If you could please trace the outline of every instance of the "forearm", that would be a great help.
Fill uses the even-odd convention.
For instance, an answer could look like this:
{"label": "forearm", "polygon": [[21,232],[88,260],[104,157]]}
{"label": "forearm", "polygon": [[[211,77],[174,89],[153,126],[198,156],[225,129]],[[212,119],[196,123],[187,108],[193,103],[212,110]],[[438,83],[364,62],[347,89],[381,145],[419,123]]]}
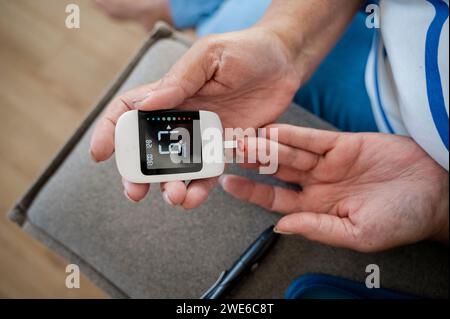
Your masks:
{"label": "forearm", "polygon": [[261,27],[275,33],[282,41],[294,60],[301,82],[304,83],[314,71],[326,55],[333,47],[343,33],[357,11],[361,7],[363,0],[288,0],[274,0],[265,15],[255,27]]}

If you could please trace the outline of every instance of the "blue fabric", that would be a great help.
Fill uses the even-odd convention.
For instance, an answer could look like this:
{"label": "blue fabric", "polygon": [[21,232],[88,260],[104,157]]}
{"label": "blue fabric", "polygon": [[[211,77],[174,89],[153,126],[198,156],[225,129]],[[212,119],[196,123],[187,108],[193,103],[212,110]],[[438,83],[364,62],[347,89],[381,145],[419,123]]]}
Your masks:
{"label": "blue fabric", "polygon": [[197,33],[199,36],[229,32],[242,30],[250,27],[258,21],[264,14],[271,2],[271,0],[225,0],[215,14],[210,16],[199,23],[197,27]]}
{"label": "blue fabric", "polygon": [[288,288],[284,297],[287,299],[413,299],[418,297],[381,288],[375,288],[369,289],[362,283],[328,275],[314,274],[307,275],[304,275],[296,279]]}
{"label": "blue fabric", "polygon": [[299,91],[294,98],[295,102],[344,131],[357,132],[377,132],[378,128],[375,121],[369,97],[365,85],[365,70],[373,39],[373,29],[368,29],[365,25],[366,14],[358,13],[346,32],[334,48],[323,61],[311,78]]}
{"label": "blue fabric", "polygon": [[[373,72],[374,76],[375,92],[377,104],[387,130],[391,134],[396,134],[394,129],[387,116],[384,105],[382,100],[380,91],[379,72],[378,68],[380,56],[379,51],[379,47],[381,40],[380,41],[381,33],[376,31],[374,39],[375,48],[374,59],[374,70]],[[384,47],[383,43],[380,44],[383,45],[383,56],[384,60],[387,56],[386,54],[386,50]]]}
{"label": "blue fabric", "polygon": [[174,24],[178,29],[183,29],[187,28],[196,27],[203,21],[214,15],[224,0],[169,0],[169,6]]}
{"label": "blue fabric", "polygon": [[428,30],[426,39],[425,68],[428,99],[432,116],[436,127],[443,143],[448,151],[449,149],[449,119],[446,109],[443,88],[441,81],[438,58],[439,56],[439,46],[441,34],[445,23],[448,19],[449,13],[449,7],[443,0],[428,0],[428,2],[432,4],[436,12],[436,14]]}
{"label": "blue fabric", "polygon": [[[294,101],[344,131],[361,132],[361,131],[374,132],[378,130],[372,111],[371,104],[365,86],[365,69],[373,38],[373,31],[365,26],[366,14],[362,12],[357,15],[345,34],[333,50],[325,59],[312,77],[299,91],[295,96]],[[176,25],[180,26],[194,23],[197,28],[197,32],[200,36],[240,30],[249,27],[260,19],[270,4],[270,0],[215,0],[211,1],[199,0],[171,0],[171,11]]]}

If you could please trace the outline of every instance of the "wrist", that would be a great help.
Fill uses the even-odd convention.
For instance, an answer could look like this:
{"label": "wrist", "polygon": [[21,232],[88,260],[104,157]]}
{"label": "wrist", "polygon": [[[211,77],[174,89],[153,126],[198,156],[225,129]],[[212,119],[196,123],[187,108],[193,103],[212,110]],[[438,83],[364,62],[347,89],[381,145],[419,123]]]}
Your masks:
{"label": "wrist", "polygon": [[301,56],[301,51],[296,49],[295,44],[288,42],[290,41],[286,37],[279,33],[279,29],[272,28],[272,26],[266,25],[256,25],[250,29],[257,31],[258,32],[264,34],[265,39],[265,45],[275,48],[279,49],[285,59],[285,62],[289,65],[291,70],[293,70],[297,80],[301,85],[305,83],[307,77],[306,72],[306,68],[302,67],[303,61],[306,61],[306,58],[302,60],[303,59],[298,58]]}
{"label": "wrist", "polygon": [[[285,54],[289,61],[293,66],[299,79],[301,84],[305,83],[315,68],[312,66],[314,58],[317,60],[317,56],[304,54],[302,50],[307,50],[307,46],[303,44],[303,35],[299,33],[296,37],[292,34],[293,30],[296,30],[296,22],[291,23],[284,21],[284,26],[275,21],[268,23],[257,24],[254,28],[260,28],[271,37],[272,41],[271,45],[278,45]],[[321,62],[317,62],[316,64]]]}
{"label": "wrist", "polygon": [[340,0],[307,0],[301,1],[273,0],[267,12],[264,16],[254,27],[260,27],[277,36],[290,56],[292,57],[297,72],[301,79],[301,83],[305,83],[326,55],[333,47],[344,31],[363,2],[362,0],[351,0],[344,3]]}

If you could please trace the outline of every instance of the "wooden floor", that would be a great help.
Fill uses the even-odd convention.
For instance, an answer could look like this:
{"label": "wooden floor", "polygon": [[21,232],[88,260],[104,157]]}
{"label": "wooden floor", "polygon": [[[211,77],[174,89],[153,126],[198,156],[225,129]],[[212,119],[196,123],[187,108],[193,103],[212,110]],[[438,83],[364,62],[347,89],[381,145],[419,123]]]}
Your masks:
{"label": "wooden floor", "polygon": [[[6,212],[32,181],[38,175],[91,108],[97,99],[135,51],[146,35],[138,26],[115,23],[99,12],[89,0],[0,0],[0,201],[0,212]],[[77,3],[81,10],[81,29],[66,29],[65,24],[66,15],[65,8],[68,3]]]}
{"label": "wooden floor", "polygon": [[[87,0],[0,0],[0,231],[0,297],[65,297],[69,296],[98,297],[103,295],[89,284],[84,285],[84,290],[69,293],[63,285],[65,262],[29,237],[16,226],[2,218],[6,212],[39,174],[92,107],[94,103],[133,54],[146,35],[138,26],[116,23],[105,17]],[[81,29],[67,29],[65,25],[65,6],[70,3],[77,3],[81,9]]]}

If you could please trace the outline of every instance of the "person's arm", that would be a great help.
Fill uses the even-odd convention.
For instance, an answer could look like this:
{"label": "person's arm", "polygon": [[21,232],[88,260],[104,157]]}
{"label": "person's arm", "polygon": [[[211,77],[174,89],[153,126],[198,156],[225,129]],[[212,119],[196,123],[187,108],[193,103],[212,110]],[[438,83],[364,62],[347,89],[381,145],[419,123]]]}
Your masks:
{"label": "person's arm", "polygon": [[300,77],[301,83],[304,83],[311,75],[326,55],[333,47],[341,36],[364,1],[360,0],[305,0],[301,1],[295,0],[274,0],[263,18],[254,26],[263,28],[270,32],[275,33],[282,41],[295,60],[296,68]]}

